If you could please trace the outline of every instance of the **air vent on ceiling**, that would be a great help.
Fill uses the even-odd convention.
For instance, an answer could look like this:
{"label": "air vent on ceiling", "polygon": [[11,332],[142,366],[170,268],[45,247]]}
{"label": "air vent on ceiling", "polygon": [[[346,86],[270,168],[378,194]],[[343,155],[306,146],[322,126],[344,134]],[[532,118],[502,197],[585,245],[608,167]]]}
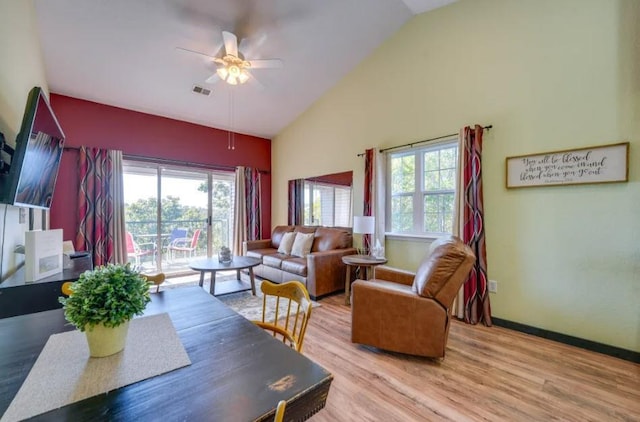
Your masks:
{"label": "air vent on ceiling", "polygon": [[201,86],[195,85],[194,85],[192,89],[193,92],[196,93],[201,94],[206,96],[210,95],[211,91],[210,89],[207,89]]}

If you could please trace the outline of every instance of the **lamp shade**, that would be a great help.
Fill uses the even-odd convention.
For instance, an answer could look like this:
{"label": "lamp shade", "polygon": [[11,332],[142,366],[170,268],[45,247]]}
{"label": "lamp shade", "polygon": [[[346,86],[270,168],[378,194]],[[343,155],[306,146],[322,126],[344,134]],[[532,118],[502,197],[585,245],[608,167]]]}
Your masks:
{"label": "lamp shade", "polygon": [[354,216],[353,233],[364,234],[373,234],[375,231],[375,217],[371,216]]}

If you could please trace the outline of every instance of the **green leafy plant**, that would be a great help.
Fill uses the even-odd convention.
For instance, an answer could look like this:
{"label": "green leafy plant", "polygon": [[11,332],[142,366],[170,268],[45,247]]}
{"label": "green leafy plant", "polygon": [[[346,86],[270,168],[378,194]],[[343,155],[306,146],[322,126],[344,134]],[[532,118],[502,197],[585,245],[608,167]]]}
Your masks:
{"label": "green leafy plant", "polygon": [[108,264],[83,273],[78,280],[71,285],[71,294],[68,298],[60,297],[59,302],[63,304],[66,319],[81,331],[100,323],[107,327],[115,327],[129,320],[135,315],[141,315],[150,299],[149,290],[150,283],[139,273],[131,269],[130,264],[122,265]]}

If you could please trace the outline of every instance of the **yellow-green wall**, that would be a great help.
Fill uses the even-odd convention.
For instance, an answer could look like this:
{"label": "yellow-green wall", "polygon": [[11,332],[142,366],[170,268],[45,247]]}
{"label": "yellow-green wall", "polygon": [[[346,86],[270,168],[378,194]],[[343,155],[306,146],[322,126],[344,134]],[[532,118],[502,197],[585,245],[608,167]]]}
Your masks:
{"label": "yellow-green wall", "polygon": [[[491,295],[493,316],[640,352],[640,139],[640,2],[633,0],[464,0],[414,18],[277,137],[273,143],[273,225],[287,222],[287,179],[354,170],[354,211],[361,214],[363,174],[363,160],[356,155],[371,147],[386,147],[457,132],[461,126],[477,123],[495,125],[484,137],[483,172],[489,278],[498,280],[498,292]],[[629,183],[506,190],[504,176],[505,157],[619,142],[631,142]],[[426,242],[388,240],[386,246],[391,265],[413,269],[428,248]]]}
{"label": "yellow-green wall", "polygon": [[[20,127],[29,91],[35,86],[41,86],[48,94],[48,86],[46,81],[36,23],[35,9],[31,0],[1,0],[0,5],[0,129],[8,143],[14,145],[16,136]],[[20,224],[18,217],[18,208],[11,206],[7,206],[5,219],[5,205],[0,205],[0,213],[3,217],[0,221],[0,243],[4,232],[4,250],[2,256],[3,267],[0,276],[12,273],[24,259],[22,255],[14,254],[13,249],[18,244],[24,244],[24,233],[27,228],[27,224]],[[6,219],[6,225],[3,231],[3,223]]]}

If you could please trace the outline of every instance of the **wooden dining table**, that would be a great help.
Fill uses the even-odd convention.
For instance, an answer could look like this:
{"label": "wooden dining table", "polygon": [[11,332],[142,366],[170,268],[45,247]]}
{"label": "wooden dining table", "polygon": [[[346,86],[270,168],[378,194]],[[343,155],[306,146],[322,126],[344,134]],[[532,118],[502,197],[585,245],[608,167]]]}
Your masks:
{"label": "wooden dining table", "polygon": [[[281,400],[287,400],[285,420],[306,420],[324,407],[333,377],[328,371],[259,328],[198,287],[182,287],[153,294],[144,316],[167,312],[191,361],[191,365],[59,408],[32,418],[37,421],[101,421],[253,421],[272,420],[277,403]],[[34,364],[50,335],[74,329],[65,321],[62,308],[4,319],[0,320],[0,415],[4,414]],[[59,365],[65,365],[65,356],[60,356]],[[148,356],[152,360],[155,352],[149,349]]]}

